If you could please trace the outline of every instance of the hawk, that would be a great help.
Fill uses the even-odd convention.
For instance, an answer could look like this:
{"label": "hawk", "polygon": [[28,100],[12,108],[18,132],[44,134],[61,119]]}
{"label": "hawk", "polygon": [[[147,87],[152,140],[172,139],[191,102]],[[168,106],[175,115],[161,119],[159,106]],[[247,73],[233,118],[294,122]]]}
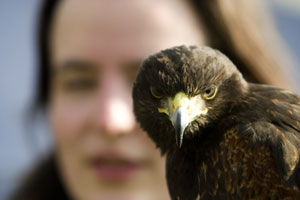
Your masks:
{"label": "hawk", "polygon": [[142,64],[133,87],[133,102],[136,119],[161,151],[162,154],[166,154],[166,176],[170,195],[173,200],[240,199],[300,199],[300,176],[299,169],[300,133],[300,97],[289,91],[265,85],[249,83],[245,80],[234,64],[222,53],[209,47],[189,46],[180,46],[164,50],[149,57]]}

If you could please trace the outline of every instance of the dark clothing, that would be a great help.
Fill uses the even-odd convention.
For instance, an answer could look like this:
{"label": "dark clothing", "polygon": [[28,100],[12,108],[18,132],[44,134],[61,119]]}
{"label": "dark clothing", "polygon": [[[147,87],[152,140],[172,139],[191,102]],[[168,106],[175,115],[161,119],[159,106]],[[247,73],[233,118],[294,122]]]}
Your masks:
{"label": "dark clothing", "polygon": [[67,195],[64,188],[60,178],[55,159],[54,155],[52,155],[41,162],[24,180],[20,187],[15,192],[10,200],[50,200],[71,199]]}

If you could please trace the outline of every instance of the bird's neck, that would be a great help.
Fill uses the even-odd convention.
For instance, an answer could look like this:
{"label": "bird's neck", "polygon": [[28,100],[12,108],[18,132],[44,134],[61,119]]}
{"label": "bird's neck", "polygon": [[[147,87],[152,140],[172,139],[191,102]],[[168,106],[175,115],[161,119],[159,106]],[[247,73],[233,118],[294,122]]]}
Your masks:
{"label": "bird's neck", "polygon": [[181,151],[187,155],[193,155],[196,153],[200,155],[205,153],[208,149],[215,148],[221,140],[220,130],[219,132],[218,126],[212,126],[199,130],[202,132],[194,133],[194,137],[185,138],[185,139],[181,148],[180,149],[175,145],[173,148],[174,151]]}

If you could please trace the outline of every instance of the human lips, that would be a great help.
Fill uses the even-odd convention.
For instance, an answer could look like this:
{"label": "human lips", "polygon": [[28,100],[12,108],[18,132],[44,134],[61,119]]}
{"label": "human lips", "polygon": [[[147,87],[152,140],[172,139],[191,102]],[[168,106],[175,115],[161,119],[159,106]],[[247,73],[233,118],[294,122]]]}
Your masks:
{"label": "human lips", "polygon": [[116,181],[120,181],[128,179],[132,177],[138,173],[144,166],[143,162],[141,160],[133,158],[130,158],[122,154],[114,152],[106,152],[92,158],[91,161],[91,165],[96,176],[100,178],[105,180]]}

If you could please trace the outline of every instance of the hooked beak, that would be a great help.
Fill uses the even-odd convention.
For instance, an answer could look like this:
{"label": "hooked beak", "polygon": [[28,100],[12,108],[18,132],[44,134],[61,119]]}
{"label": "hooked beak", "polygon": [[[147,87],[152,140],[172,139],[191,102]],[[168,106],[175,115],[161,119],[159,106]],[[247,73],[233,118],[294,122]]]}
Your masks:
{"label": "hooked beak", "polygon": [[206,114],[208,110],[207,109],[203,100],[200,95],[198,96],[192,97],[188,97],[185,93],[181,92],[178,92],[173,99],[169,98],[168,100],[167,107],[159,108],[158,109],[159,113],[164,113],[168,115],[172,123],[175,130],[175,134],[176,144],[180,149],[181,147],[183,142],[183,138],[185,133],[186,128],[189,124],[192,121],[198,116]]}
{"label": "hooked beak", "polygon": [[176,143],[179,148],[181,148],[183,140],[183,137],[185,129],[187,126],[189,122],[189,118],[186,111],[183,107],[178,107],[174,113],[173,113],[171,117],[171,121],[175,129],[175,135]]}

